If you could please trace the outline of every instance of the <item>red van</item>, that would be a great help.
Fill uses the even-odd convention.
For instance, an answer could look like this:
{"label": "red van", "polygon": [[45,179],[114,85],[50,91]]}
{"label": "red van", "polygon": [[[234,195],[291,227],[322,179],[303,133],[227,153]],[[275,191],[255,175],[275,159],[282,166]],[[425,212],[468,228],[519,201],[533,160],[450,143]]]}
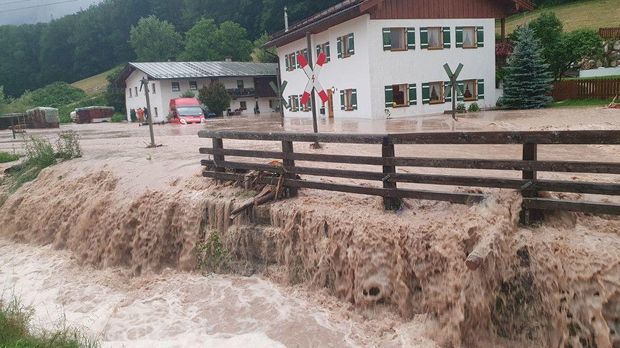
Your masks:
{"label": "red van", "polygon": [[195,98],[178,98],[170,100],[170,105],[169,122],[179,124],[186,124],[199,123],[204,122],[205,119],[204,114],[199,101]]}

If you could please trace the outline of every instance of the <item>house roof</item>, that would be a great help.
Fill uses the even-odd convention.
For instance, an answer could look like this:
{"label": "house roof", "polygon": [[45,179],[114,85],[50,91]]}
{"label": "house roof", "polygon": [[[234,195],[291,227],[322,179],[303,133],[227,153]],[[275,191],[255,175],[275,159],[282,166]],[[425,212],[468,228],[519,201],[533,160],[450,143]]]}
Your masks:
{"label": "house roof", "polygon": [[[344,0],[337,4],[311,16],[296,23],[290,26],[288,31],[283,30],[273,34],[271,40],[265,45],[266,47],[281,46],[296,40],[303,38],[308,31],[315,33],[324,30],[329,27],[339,24],[367,13],[371,13],[376,7],[382,4],[385,0]],[[535,7],[531,0],[489,0],[509,5],[518,10],[533,10]]]}
{"label": "house roof", "polygon": [[205,78],[238,77],[246,77],[277,76],[277,63],[230,62],[154,62],[142,63],[130,62],[125,68],[118,78],[116,85],[124,87],[125,81],[134,71],[139,70],[143,72],[151,79],[161,80],[166,79]]}

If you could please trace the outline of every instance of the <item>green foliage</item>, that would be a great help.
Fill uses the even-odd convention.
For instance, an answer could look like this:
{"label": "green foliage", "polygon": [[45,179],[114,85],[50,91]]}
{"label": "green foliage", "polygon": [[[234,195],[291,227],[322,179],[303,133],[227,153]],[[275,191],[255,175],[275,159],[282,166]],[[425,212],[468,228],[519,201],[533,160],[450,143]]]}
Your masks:
{"label": "green foliage", "polygon": [[159,20],[156,16],[152,15],[151,16],[140,19],[137,25],[131,28],[130,39],[130,44],[136,54],[138,61],[148,62],[159,61],[166,61],[174,59],[180,50],[182,37],[176,31],[174,26],[168,22]]}
{"label": "green foliage", "polygon": [[126,120],[126,116],[124,114],[116,113],[112,116],[111,121],[111,122],[116,123],[120,123],[125,121]]}
{"label": "green foliage", "polygon": [[549,70],[549,65],[545,63],[542,57],[542,50],[540,46],[540,41],[536,38],[533,30],[527,26],[518,30],[517,38],[513,55],[509,59],[508,64],[505,68],[506,74],[504,86],[504,95],[501,102],[504,107],[512,109],[525,109],[540,108],[545,106],[550,103],[552,99],[549,95],[552,79]]}
{"label": "green foliage", "polygon": [[212,84],[201,89],[199,95],[199,99],[202,103],[208,107],[210,111],[214,113],[218,116],[222,116],[224,111],[230,107],[231,97],[228,93],[223,84],[218,82]]}
{"label": "green foliage", "polygon": [[64,160],[68,160],[82,157],[82,152],[81,147],[79,141],[79,136],[77,132],[73,131],[62,131],[59,135],[56,145],[56,157]]}
{"label": "green foliage", "polygon": [[456,107],[457,114],[458,113],[465,113],[466,111],[466,105],[463,103],[458,103]]}
{"label": "green foliage", "polygon": [[60,122],[64,124],[73,122],[72,121],[69,114],[77,109],[75,108],[80,108],[94,106],[106,106],[107,104],[105,95],[103,94],[97,96],[91,97],[86,97],[85,99],[79,100],[69,104],[59,107],[59,114]]}
{"label": "green foliage", "polygon": [[209,272],[222,273],[230,270],[231,264],[231,257],[228,251],[222,243],[219,233],[212,231],[209,235],[208,239],[203,243],[197,245],[196,249],[197,261],[199,269]]}
{"label": "green foliage", "polygon": [[248,38],[247,31],[236,22],[226,21],[217,26],[214,20],[210,19],[202,19],[186,33],[185,50],[181,56],[183,60],[200,61],[221,61],[230,58],[235,61],[248,61],[252,52],[253,46],[252,42]]}
{"label": "green foliage", "polygon": [[85,98],[86,96],[85,92],[64,82],[56,82],[37,90],[33,91],[30,95],[32,105],[36,107],[51,107],[56,108],[76,101]]}
{"label": "green foliage", "polygon": [[472,112],[473,113],[481,111],[481,110],[478,104],[474,102],[475,103],[470,104],[468,108],[468,112]]}
{"label": "green foliage", "polygon": [[195,98],[195,96],[196,96],[194,92],[190,90],[185,91],[183,94],[181,94],[182,99],[183,98]]}
{"label": "green foliage", "polygon": [[254,43],[255,48],[252,53],[252,61],[259,63],[273,63],[277,62],[277,58],[276,49],[274,48],[265,49],[263,46],[269,41],[270,37],[267,33],[263,33]]}
{"label": "green foliage", "polygon": [[37,335],[33,334],[30,327],[33,314],[33,308],[22,305],[16,298],[9,301],[0,300],[0,346],[4,347],[23,348],[40,348],[49,347],[62,348],[99,347],[98,343],[87,338],[77,331],[67,328],[63,328],[54,332],[43,332]]}
{"label": "green foliage", "polygon": [[15,161],[19,159],[19,157],[18,155],[6,152],[0,151],[0,163],[6,163]]}
{"label": "green foliage", "polygon": [[32,136],[24,143],[27,159],[27,163],[30,165],[35,166],[39,168],[45,168],[50,166],[56,163],[56,155],[53,147],[49,140]]}
{"label": "green foliage", "polygon": [[572,67],[572,65],[584,59],[597,59],[602,58],[604,53],[603,46],[603,41],[596,31],[590,30],[582,29],[567,33],[563,32],[563,25],[559,18],[552,12],[544,12],[536,19],[531,22],[530,26],[534,31],[542,46],[542,50],[541,54],[543,58],[549,65],[555,79],[560,79],[562,75]]}
{"label": "green foliage", "polygon": [[106,78],[108,83],[104,96],[106,103],[105,105],[114,107],[117,112],[122,113],[126,113],[125,94],[125,88],[117,88],[114,83],[120,75],[123,69],[122,67],[118,67],[111,72]]}
{"label": "green foliage", "polygon": [[556,108],[569,108],[592,107],[603,107],[608,105],[612,102],[612,98],[607,99],[575,99],[559,101],[552,103],[549,107]]}

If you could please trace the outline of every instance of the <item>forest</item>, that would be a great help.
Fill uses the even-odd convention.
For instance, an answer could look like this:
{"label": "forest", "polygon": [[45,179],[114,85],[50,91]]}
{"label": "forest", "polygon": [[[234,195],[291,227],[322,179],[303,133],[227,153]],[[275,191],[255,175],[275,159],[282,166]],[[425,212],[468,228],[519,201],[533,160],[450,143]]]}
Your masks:
{"label": "forest", "polygon": [[131,27],[136,25],[140,18],[152,15],[173,25],[180,38],[202,18],[213,19],[217,25],[231,20],[246,29],[249,40],[257,40],[262,34],[275,32],[284,28],[283,7],[287,6],[291,22],[297,21],[322,9],[339,2],[338,0],[175,0],[107,0],[76,14],[63,17],[48,23],[14,26],[0,26],[0,86],[4,86],[4,93],[11,97],[17,97],[27,90],[34,90],[56,81],[74,82],[136,59],[135,51],[130,44]]}

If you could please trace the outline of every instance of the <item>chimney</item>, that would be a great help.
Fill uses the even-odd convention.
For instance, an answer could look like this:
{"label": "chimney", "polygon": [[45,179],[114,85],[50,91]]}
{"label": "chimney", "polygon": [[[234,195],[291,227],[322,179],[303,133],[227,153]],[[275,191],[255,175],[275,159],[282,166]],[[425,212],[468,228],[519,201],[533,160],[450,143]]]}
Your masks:
{"label": "chimney", "polygon": [[284,10],[284,14],[285,28],[285,32],[288,32],[289,30],[289,24],[288,17],[287,8],[285,5]]}

